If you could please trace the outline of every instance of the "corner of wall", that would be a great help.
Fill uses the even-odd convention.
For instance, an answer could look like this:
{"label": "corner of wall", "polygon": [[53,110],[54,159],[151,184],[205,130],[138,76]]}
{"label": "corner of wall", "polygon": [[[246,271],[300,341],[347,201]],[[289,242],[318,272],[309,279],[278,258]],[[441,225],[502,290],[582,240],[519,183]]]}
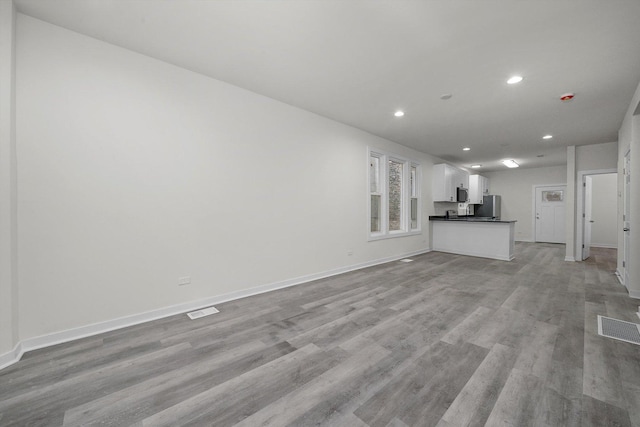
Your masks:
{"label": "corner of wall", "polygon": [[565,232],[566,230],[566,251],[565,260],[569,260],[573,261],[576,259],[575,236],[575,219],[576,193],[575,189],[576,185],[576,146],[567,146],[567,192],[566,219],[565,217],[566,225]]}
{"label": "corner of wall", "polygon": [[17,173],[15,119],[15,34],[16,10],[13,1],[0,1],[0,8],[0,234],[4,238],[0,240],[0,355],[5,352],[14,353],[18,340],[17,315],[17,300],[18,294],[17,281]]}

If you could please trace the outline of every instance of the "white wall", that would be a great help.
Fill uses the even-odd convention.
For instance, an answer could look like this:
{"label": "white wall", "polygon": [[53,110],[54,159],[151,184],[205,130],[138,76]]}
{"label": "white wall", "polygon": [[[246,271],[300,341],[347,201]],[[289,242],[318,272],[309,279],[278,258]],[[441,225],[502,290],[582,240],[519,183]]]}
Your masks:
{"label": "white wall", "polygon": [[639,85],[634,98],[636,104],[632,121],[632,138],[630,146],[630,205],[629,222],[630,234],[629,274],[630,278],[628,286],[629,293],[635,298],[640,299],[640,172],[640,129],[640,97],[636,96],[640,93],[640,85]]}
{"label": "white wall", "polygon": [[565,261],[574,261],[582,258],[576,258],[576,249],[577,245],[575,241],[577,232],[577,223],[576,214],[577,196],[580,192],[576,192],[576,161],[577,155],[575,146],[567,146],[567,174],[566,178],[567,186],[566,199],[565,197],[566,207],[565,240],[566,244],[565,249]]}
{"label": "white wall", "polygon": [[[20,340],[145,311],[426,249],[428,240],[428,216],[432,211],[429,180],[432,164],[438,160],[358,130],[256,94],[22,15],[18,15],[17,56],[17,117],[19,169],[18,183],[19,205]],[[417,159],[423,164],[423,235],[371,242],[366,241],[367,145]],[[177,287],[179,276],[192,276],[192,285]]]}
{"label": "white wall", "polygon": [[618,142],[610,142],[608,143],[576,146],[576,173],[583,171],[609,169],[617,169],[618,146]]}
{"label": "white wall", "polygon": [[[620,196],[623,188],[622,180],[623,178],[624,156],[630,150],[631,161],[630,234],[630,257],[629,270],[630,282],[627,286],[628,292],[632,297],[640,299],[640,247],[640,172],[640,126],[640,89],[640,83],[636,89],[618,134],[619,138],[618,161],[618,190]],[[622,262],[623,234],[622,227],[618,227],[618,271],[622,272]],[[619,197],[618,206],[618,222],[622,224],[623,205],[621,196]]]}
{"label": "white wall", "polygon": [[566,184],[566,166],[522,169],[515,169],[483,173],[489,180],[489,188],[490,194],[501,195],[501,217],[505,219],[516,220],[515,232],[517,241],[534,241],[533,228],[533,185]]}
{"label": "white wall", "polygon": [[592,175],[592,219],[594,222],[592,226],[591,245],[595,247],[617,248],[617,174],[612,174],[606,174]]}
{"label": "white wall", "polygon": [[[15,106],[15,9],[12,1],[0,1],[0,355],[9,352],[17,343],[17,260],[17,244],[16,173],[15,116],[14,112]],[[0,366],[3,363],[0,357]]]}

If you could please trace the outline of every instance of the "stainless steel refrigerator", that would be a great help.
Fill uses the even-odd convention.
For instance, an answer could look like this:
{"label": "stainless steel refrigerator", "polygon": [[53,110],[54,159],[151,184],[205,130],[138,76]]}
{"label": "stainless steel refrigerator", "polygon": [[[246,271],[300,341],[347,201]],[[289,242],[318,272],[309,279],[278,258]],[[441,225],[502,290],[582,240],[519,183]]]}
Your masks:
{"label": "stainless steel refrigerator", "polygon": [[501,197],[498,195],[487,195],[483,197],[483,204],[479,205],[475,205],[475,217],[486,217],[491,218],[500,219],[501,213]]}

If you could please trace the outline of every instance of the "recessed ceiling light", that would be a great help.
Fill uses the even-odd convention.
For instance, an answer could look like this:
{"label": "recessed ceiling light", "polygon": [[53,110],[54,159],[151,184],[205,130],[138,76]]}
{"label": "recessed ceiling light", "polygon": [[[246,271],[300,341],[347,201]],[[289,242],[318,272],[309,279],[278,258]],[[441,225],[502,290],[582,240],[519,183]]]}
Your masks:
{"label": "recessed ceiling light", "polygon": [[551,139],[554,137],[551,135],[546,135],[541,138],[547,140],[549,139]]}
{"label": "recessed ceiling light", "polygon": [[503,160],[502,163],[506,166],[510,168],[515,168],[519,167],[519,164],[513,160],[511,159],[507,160]]}
{"label": "recessed ceiling light", "polygon": [[440,99],[443,100],[447,100],[451,98],[452,96],[452,94],[444,94],[440,96]]}
{"label": "recessed ceiling light", "polygon": [[405,113],[402,111],[399,110],[394,113],[395,118],[396,117],[400,117],[404,116]]}
{"label": "recessed ceiling light", "polygon": [[520,76],[517,75],[515,76],[510,77],[507,81],[508,84],[516,84],[522,81],[524,77]]}
{"label": "recessed ceiling light", "polygon": [[466,151],[470,151],[470,147],[465,147],[461,150]]}
{"label": "recessed ceiling light", "polygon": [[479,168],[483,165],[477,164],[473,165],[471,165],[471,168],[477,169],[475,168]]}

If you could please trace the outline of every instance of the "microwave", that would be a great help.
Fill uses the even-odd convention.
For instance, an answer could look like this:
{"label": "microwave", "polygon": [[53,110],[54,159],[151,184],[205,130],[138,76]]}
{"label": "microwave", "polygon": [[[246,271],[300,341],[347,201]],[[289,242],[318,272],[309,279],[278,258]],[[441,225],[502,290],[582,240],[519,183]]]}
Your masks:
{"label": "microwave", "polygon": [[457,199],[456,201],[460,203],[461,202],[466,202],[469,200],[468,195],[468,189],[458,187],[457,190]]}

